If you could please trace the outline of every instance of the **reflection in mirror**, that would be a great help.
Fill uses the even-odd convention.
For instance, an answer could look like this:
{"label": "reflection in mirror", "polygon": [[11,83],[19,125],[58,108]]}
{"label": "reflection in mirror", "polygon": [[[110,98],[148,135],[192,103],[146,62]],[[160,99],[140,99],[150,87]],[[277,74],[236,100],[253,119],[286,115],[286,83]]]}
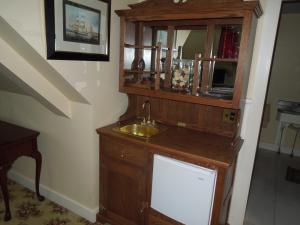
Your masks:
{"label": "reflection in mirror", "polygon": [[211,62],[209,82],[209,88],[208,92],[202,94],[219,98],[228,99],[232,99],[236,75],[237,62],[229,62],[213,61],[215,62]]}
{"label": "reflection in mirror", "polygon": [[198,28],[194,30],[177,30],[176,41],[176,49],[178,49],[181,45],[182,47],[182,59],[187,59],[194,60],[195,56],[195,54],[204,53],[205,49],[206,33],[207,33],[206,28],[206,27],[202,28]]}
{"label": "reflection in mirror", "polygon": [[212,81],[212,88],[221,88],[219,87],[228,88],[232,88],[234,87],[236,71],[236,63],[222,62],[216,62],[215,64]]}
{"label": "reflection in mirror", "polygon": [[[171,67],[167,67],[171,69],[171,83],[169,87],[174,91],[178,91],[191,92],[192,87],[192,83],[194,75],[194,71],[195,55],[204,54],[205,49],[205,45],[207,33],[207,26],[189,26],[185,27],[175,28],[173,41],[172,56]],[[163,84],[165,79],[166,70],[165,70],[167,62],[168,52],[169,51],[168,46],[168,32],[167,27],[157,30],[156,40],[156,44],[160,42],[162,44],[161,59],[161,84]],[[202,68],[200,65],[198,72],[200,76]]]}
{"label": "reflection in mirror", "polygon": [[217,56],[217,58],[227,58],[236,59],[238,58],[240,41],[241,35],[241,29],[242,29],[241,25],[217,25],[215,29],[214,42],[213,52],[213,56]]}
{"label": "reflection in mirror", "polygon": [[[176,30],[175,45],[176,50],[177,48],[177,54],[173,56],[172,75],[172,90],[177,91],[191,92],[192,88],[192,85],[194,77],[194,70],[195,56],[201,53],[203,54],[205,50],[206,35],[207,31],[206,32],[206,27],[195,27],[195,29],[191,30],[184,29],[180,30]],[[201,65],[197,72],[200,77],[201,75]]]}

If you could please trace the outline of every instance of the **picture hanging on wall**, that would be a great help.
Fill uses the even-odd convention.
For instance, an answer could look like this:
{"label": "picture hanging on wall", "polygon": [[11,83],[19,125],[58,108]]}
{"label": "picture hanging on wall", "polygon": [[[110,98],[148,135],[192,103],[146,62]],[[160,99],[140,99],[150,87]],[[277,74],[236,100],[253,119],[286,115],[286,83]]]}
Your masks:
{"label": "picture hanging on wall", "polygon": [[72,60],[95,61],[109,61],[110,39],[110,27],[111,5],[111,0],[106,0],[45,0],[45,15],[46,29],[47,51],[47,59]]}

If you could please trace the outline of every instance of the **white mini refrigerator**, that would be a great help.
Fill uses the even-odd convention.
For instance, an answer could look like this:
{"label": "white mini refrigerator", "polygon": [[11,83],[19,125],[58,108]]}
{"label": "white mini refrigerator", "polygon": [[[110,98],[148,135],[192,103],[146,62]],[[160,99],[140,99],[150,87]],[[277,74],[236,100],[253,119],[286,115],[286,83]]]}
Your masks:
{"label": "white mini refrigerator", "polygon": [[177,221],[187,225],[210,225],[212,209],[213,207],[215,188],[217,175],[217,170],[212,170],[192,164],[176,160],[166,157],[158,155],[154,155],[153,174],[152,186],[151,207],[157,211]]}

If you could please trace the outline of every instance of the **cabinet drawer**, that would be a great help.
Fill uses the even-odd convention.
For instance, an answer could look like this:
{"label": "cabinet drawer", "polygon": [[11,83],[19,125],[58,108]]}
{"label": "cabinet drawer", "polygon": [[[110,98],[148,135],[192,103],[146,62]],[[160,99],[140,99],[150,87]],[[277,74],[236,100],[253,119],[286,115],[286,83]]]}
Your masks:
{"label": "cabinet drawer", "polygon": [[127,141],[101,135],[101,143],[102,153],[112,158],[131,163],[132,164],[139,166],[144,167],[147,165],[148,157],[148,153],[145,147],[138,145],[133,144]]}

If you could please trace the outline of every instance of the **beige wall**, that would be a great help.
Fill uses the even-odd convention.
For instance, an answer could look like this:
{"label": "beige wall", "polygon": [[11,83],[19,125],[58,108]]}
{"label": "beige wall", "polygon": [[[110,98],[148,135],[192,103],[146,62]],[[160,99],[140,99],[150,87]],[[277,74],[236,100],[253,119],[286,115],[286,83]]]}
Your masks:
{"label": "beige wall", "polygon": [[[267,101],[271,108],[270,113],[270,121],[267,127],[262,129],[260,142],[271,144],[275,144],[275,141],[278,123],[276,119],[277,111],[277,104],[278,100],[286,100],[300,102],[300,46],[299,42],[300,38],[300,28],[299,24],[300,18],[300,14],[283,14],[281,20],[278,36],[274,58],[273,66],[271,74],[269,90]],[[293,139],[295,132],[287,129],[286,137],[282,143],[283,146],[292,147],[293,143]],[[296,148],[300,149],[300,141],[298,141]]]}
{"label": "beige wall", "polygon": [[[110,62],[56,61],[49,61],[62,76],[84,96],[92,104],[88,105],[72,102],[73,114],[72,119],[57,116],[45,108],[31,97],[4,92],[0,92],[0,119],[16,123],[42,132],[38,141],[39,148],[44,156],[41,179],[41,183],[48,188],[65,196],[92,210],[98,208],[98,184],[99,180],[98,168],[99,164],[98,155],[98,138],[94,129],[113,122],[124,112],[127,106],[127,96],[118,92],[119,20],[113,9],[124,8],[129,3],[136,2],[132,0],[112,0],[112,6]],[[45,57],[46,49],[44,23],[43,0],[0,0],[0,15],[36,50]],[[26,177],[34,179],[34,165],[30,159],[21,158],[14,165],[14,170]]]}
{"label": "beige wall", "polygon": [[[117,92],[117,78],[118,32],[118,19],[113,15],[112,22],[112,44],[111,48],[112,56],[110,63],[92,63],[64,61],[54,62],[56,69],[63,73],[64,77],[91,101],[92,106],[86,106],[79,104],[75,105],[77,109],[73,119],[69,120],[54,115],[30,98],[12,94],[0,93],[0,119],[6,119],[41,130],[39,145],[45,159],[42,175],[42,182],[57,191],[64,194],[88,207],[92,208],[98,205],[98,179],[97,138],[93,129],[116,119],[126,107],[126,98]],[[260,19],[257,31],[255,49],[248,93],[249,99],[242,127],[245,142],[239,156],[233,196],[229,218],[229,223],[233,225],[242,225],[250,183],[263,104],[272,54],[279,8],[281,0],[261,0],[265,15]],[[19,7],[21,0],[0,0],[0,12],[15,27],[29,43],[33,45],[41,54],[45,54],[43,26],[42,0],[27,0],[25,4]],[[31,177],[32,167],[26,160],[21,159],[16,168],[25,175]],[[121,7],[125,4],[124,0],[112,0],[114,7]]]}
{"label": "beige wall", "polygon": [[259,133],[264,102],[270,69],[279,15],[281,0],[260,0],[263,10],[263,16],[259,19],[256,32],[254,49],[249,82],[246,102],[241,129],[242,129],[241,137],[244,139],[244,143],[239,153],[234,183],[232,200],[229,215],[229,224],[234,225],[242,225],[244,218],[249,190],[258,140]]}
{"label": "beige wall", "polygon": [[206,33],[207,33],[205,29],[201,30],[192,30],[189,34],[183,46],[183,54],[182,58],[185,59],[194,59],[196,53],[199,54],[201,53],[203,56],[205,49]]}

